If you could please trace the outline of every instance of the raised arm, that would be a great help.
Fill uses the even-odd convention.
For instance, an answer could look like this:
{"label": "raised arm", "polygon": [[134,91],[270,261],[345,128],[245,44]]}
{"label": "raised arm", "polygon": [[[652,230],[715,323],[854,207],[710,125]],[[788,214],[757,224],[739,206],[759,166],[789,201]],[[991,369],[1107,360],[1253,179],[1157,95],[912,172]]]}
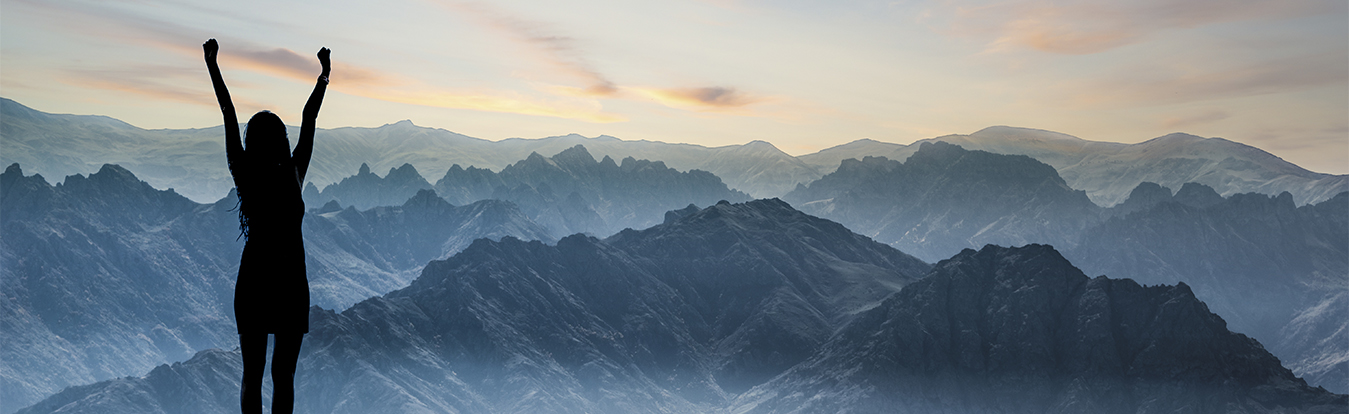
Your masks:
{"label": "raised arm", "polygon": [[225,142],[227,157],[232,173],[236,161],[241,159],[243,150],[237,116],[233,104],[217,63],[218,45],[216,39],[209,39],[203,46],[205,59],[212,81],[215,93],[224,118]]}
{"label": "raised arm", "polygon": [[323,69],[317,80],[316,85],[303,110],[299,138],[291,157],[297,169],[298,179],[302,184],[312,155],[316,121],[326,90],[330,70],[329,49],[325,47],[320,49],[317,55]]}

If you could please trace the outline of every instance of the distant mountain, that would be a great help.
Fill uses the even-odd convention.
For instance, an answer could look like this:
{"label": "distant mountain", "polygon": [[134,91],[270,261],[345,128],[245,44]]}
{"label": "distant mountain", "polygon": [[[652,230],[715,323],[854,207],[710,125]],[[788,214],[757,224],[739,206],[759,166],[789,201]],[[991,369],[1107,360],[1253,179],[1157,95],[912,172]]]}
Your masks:
{"label": "distant mountain", "polygon": [[233,239],[238,235],[238,222],[225,204],[199,205],[171,191],[155,190],[120,167],[106,164],[96,175],[67,177],[64,183],[53,187],[40,175],[25,176],[16,163],[0,174],[0,288],[7,298],[0,302],[0,369],[0,412],[11,412],[68,386],[137,373],[169,360],[184,359],[199,350],[236,343],[231,313],[233,278],[239,255]]}
{"label": "distant mountain", "polygon": [[[40,175],[26,176],[16,163],[0,174],[0,284],[6,299],[0,303],[0,412],[9,413],[70,385],[143,372],[160,363],[186,359],[199,350],[237,344],[232,308],[233,286],[242,247],[233,195],[212,204],[197,204],[171,191],[156,190],[120,166],[106,165],[90,176],[73,175],[53,187]],[[330,308],[345,308],[359,300],[405,286],[427,261],[447,257],[479,237],[527,237],[552,242],[553,238],[507,202],[488,201],[455,208],[427,191],[399,206],[362,211],[351,210],[312,211],[303,221],[312,304]]]}
{"label": "distant mountain", "polygon": [[1349,286],[1345,279],[1349,270],[1349,192],[1314,205],[1295,206],[1292,195],[1285,193],[1275,197],[1251,193],[1221,198],[1212,188],[1199,184],[1186,184],[1173,197],[1168,189],[1147,182],[1119,207],[1130,206],[1134,211],[1110,219],[1083,232],[1078,245],[1064,253],[1088,273],[1130,278],[1146,284],[1185,282],[1194,288],[1195,294],[1231,324],[1232,330],[1256,337],[1307,381],[1338,392],[1349,392],[1349,319],[1345,318],[1344,298]]}
{"label": "distant mountain", "polygon": [[[868,156],[887,156],[896,151],[906,147],[905,145],[875,141],[870,139],[862,139],[832,147],[810,154],[796,157],[822,174],[827,174],[837,170],[844,159],[862,159]],[[894,158],[898,161],[902,161],[907,158]]]}
{"label": "distant mountain", "polygon": [[749,195],[728,188],[718,177],[699,169],[682,172],[666,167],[663,162],[623,158],[621,165],[607,156],[597,162],[584,146],[576,145],[549,158],[536,153],[495,173],[485,169],[452,167],[433,187],[452,202],[461,203],[485,199],[508,200],[518,205],[537,222],[547,226],[559,237],[566,234],[583,233],[605,236],[626,228],[646,228],[660,223],[666,211],[693,204],[707,206],[722,200],[737,202],[749,200]]}
{"label": "distant mountain", "polygon": [[784,197],[804,211],[836,220],[857,231],[928,260],[947,251],[980,243],[1053,243],[1088,273],[1133,279],[1146,284],[1190,284],[1200,298],[1232,324],[1232,330],[1256,337],[1307,381],[1338,392],[1349,392],[1349,325],[1331,305],[1341,303],[1349,286],[1343,279],[1349,272],[1349,192],[1315,205],[1297,207],[1289,193],[1274,197],[1251,193],[1223,197],[1209,185],[1186,183],[1173,195],[1170,189],[1148,181],[1135,187],[1126,201],[1107,209],[1096,208],[1063,184],[1049,167],[1025,157],[964,150],[941,142],[927,143],[904,164],[876,157],[845,161],[837,171]]}
{"label": "distant mountain", "polygon": [[[552,246],[505,237],[499,242],[480,240],[448,260],[432,262],[411,286],[358,304],[338,314],[314,308],[298,374],[297,412],[349,413],[360,412],[704,412],[722,408],[735,393],[765,381],[810,356],[840,326],[925,272],[930,265],[850,232],[838,224],[805,215],[774,199],[738,204],[718,204],[642,231],[628,230],[603,241],[575,234]],[[23,412],[177,412],[230,412],[237,406],[238,354],[207,351],[184,363],[158,367],[143,379],[127,378],[71,388]]]}
{"label": "distant mountain", "polygon": [[[927,266],[855,235],[838,239],[840,227],[759,201],[742,205],[717,205],[644,231],[629,231],[604,241],[573,235],[552,246],[515,240],[480,241],[449,260],[432,263],[412,286],[334,313],[314,308],[297,375],[297,413],[429,412],[667,413],[672,412],[1310,412],[1344,412],[1348,398],[1305,385],[1253,340],[1231,332],[1184,285],[1143,287],[1129,280],[1089,279],[1048,246],[971,249],[940,263],[924,278],[895,293],[883,285],[911,280],[902,269]],[[68,389],[20,413],[84,412],[119,413],[233,412],[239,375],[239,353],[210,349],[183,363],[159,366],[143,378],[128,377]],[[834,275],[803,269],[848,269],[853,278],[870,275],[875,291],[843,301],[811,301],[838,296]],[[842,316],[840,329],[830,329],[830,314]],[[795,349],[811,348],[800,360]]]}
{"label": "distant mountain", "polygon": [[320,191],[309,182],[304,193],[306,206],[321,206],[330,201],[336,201],[343,206],[351,206],[361,210],[382,206],[397,206],[415,195],[422,190],[431,189],[432,185],[423,178],[411,164],[404,164],[397,168],[391,168],[384,178],[371,172],[367,164],[362,163],[355,176],[344,178],[336,183],[326,186]]}
{"label": "distant mountain", "polygon": [[[817,170],[798,159],[783,152],[768,142],[757,140],[743,145],[714,148],[702,163],[698,164],[695,168],[711,172],[726,181],[732,188],[744,191],[757,198],[777,197],[786,193],[799,184],[811,182],[823,176]],[[672,165],[680,165],[671,161]]]}
{"label": "distant mountain", "polygon": [[1016,245],[1031,243],[1051,243],[1065,247],[1072,246],[1081,231],[1099,220],[1102,212],[1083,193],[1070,188],[1052,167],[1026,156],[1003,155],[980,151],[970,151],[942,142],[920,144],[921,148],[904,162],[878,157],[844,160],[838,170],[806,186],[800,186],[783,198],[805,212],[837,221],[860,233],[926,260],[934,261],[968,248],[985,244]]}
{"label": "distant mountain", "polygon": [[[0,165],[19,163],[37,174],[55,178],[79,174],[86,175],[100,170],[103,164],[118,164],[136,172],[157,189],[177,189],[198,202],[211,202],[225,195],[234,186],[227,170],[223,142],[223,128],[179,130],[145,130],[105,116],[49,114],[31,109],[12,100],[0,98],[0,148]],[[299,133],[291,130],[291,137]]]}
{"label": "distant mountain", "polygon": [[[836,170],[843,159],[881,156],[904,162],[924,142],[948,142],[972,150],[1029,156],[1054,167],[1071,187],[1087,191],[1089,198],[1105,207],[1123,201],[1131,189],[1145,180],[1178,189],[1185,182],[1204,183],[1227,195],[1251,191],[1272,195],[1288,190],[1299,204],[1319,202],[1349,188],[1349,176],[1313,173],[1259,149],[1218,138],[1205,139],[1178,133],[1135,144],[1090,141],[1050,131],[997,126],[966,135],[947,135],[903,145],[861,140],[795,158],[762,141],[713,148],[651,141],[626,141],[608,136],[589,138],[574,134],[535,139],[516,138],[490,141],[401,121],[375,128],[339,128],[317,130],[314,160],[307,178],[320,188],[340,181],[365,162],[373,170],[387,170],[410,164],[435,177],[455,164],[497,171],[533,153],[552,154],[583,144],[598,158],[659,160],[680,171],[699,169],[720,177],[731,188],[761,198],[780,196]],[[122,165],[159,189],[172,188],[198,202],[215,201],[233,187],[225,165],[222,127],[178,130],[144,130],[108,117],[43,113],[0,97],[0,164],[19,163],[31,170],[51,177],[90,173],[106,162]],[[298,135],[297,127],[289,127],[290,136]]]}
{"label": "distant mountain", "polygon": [[447,258],[480,238],[499,239],[508,236],[551,243],[556,242],[548,230],[532,221],[512,203],[495,200],[485,200],[462,206],[455,206],[438,197],[433,190],[422,190],[399,206],[387,206],[361,211],[351,207],[337,211],[335,202],[330,209],[313,210],[303,224],[312,304],[326,308],[342,309],[367,298],[403,287],[421,273],[421,268],[429,261]]}
{"label": "distant mountain", "polygon": [[[492,142],[440,129],[418,127],[407,120],[374,128],[340,128],[316,130],[314,159],[306,178],[320,188],[342,180],[366,162],[371,170],[394,169],[408,163],[435,177],[455,164],[497,171],[534,153],[553,154],[583,144],[598,157],[662,160],[670,167],[684,171],[699,169],[722,177],[728,186],[760,198],[782,195],[799,183],[807,183],[819,177],[819,172],[763,141],[714,148],[649,141],[626,141],[607,136],[589,138],[574,134],[536,139],[515,138]],[[222,127],[180,130],[145,130],[108,117],[52,114],[36,111],[6,98],[0,98],[0,145],[6,149],[0,156],[0,164],[20,163],[31,171],[54,177],[95,172],[104,163],[119,163],[158,189],[172,188],[198,202],[216,201],[234,186],[226,168]],[[287,127],[291,138],[298,135],[298,127]]]}
{"label": "distant mountain", "polygon": [[1172,188],[1191,182],[1208,185],[1224,196],[1252,192],[1273,195],[1286,191],[1292,194],[1297,204],[1318,203],[1349,189],[1349,175],[1334,175],[1311,172],[1260,149],[1220,138],[1204,138],[1179,132],[1135,144],[1090,141],[1059,133],[1033,129],[998,126],[984,129],[969,135],[950,135],[918,141],[889,153],[873,153],[868,155],[883,155],[896,160],[903,160],[914,153],[923,142],[947,142],[971,150],[981,150],[1001,154],[1026,155],[1053,166],[1072,188],[1086,191],[1093,202],[1108,207],[1123,201],[1134,187],[1143,182],[1151,182]]}
{"label": "distant mountain", "polygon": [[732,412],[1046,413],[1231,412],[1343,412],[1349,408],[1349,398],[1305,385],[1254,340],[1227,330],[1224,321],[1207,310],[1184,283],[1173,286],[1142,286],[1128,279],[1088,278],[1049,246],[1034,245],[1018,248],[987,246],[978,251],[967,250],[937,264],[930,274],[852,321],[806,362],[736,398]]}

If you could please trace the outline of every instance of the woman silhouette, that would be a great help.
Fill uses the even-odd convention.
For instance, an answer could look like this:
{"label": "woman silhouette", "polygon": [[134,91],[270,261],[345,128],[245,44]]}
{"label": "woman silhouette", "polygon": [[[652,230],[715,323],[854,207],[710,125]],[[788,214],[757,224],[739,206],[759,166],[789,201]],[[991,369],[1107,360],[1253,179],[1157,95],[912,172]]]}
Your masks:
{"label": "woman silhouette", "polygon": [[292,413],[294,399],[293,378],[303,337],[308,331],[309,295],[301,230],[304,205],[301,196],[301,185],[311,158],[316,119],[325,93],[330,70],[329,49],[321,48],[317,55],[322,67],[322,72],[304,110],[298,139],[294,151],[290,151],[286,128],[278,116],[268,111],[257,112],[248,123],[241,146],[239,126],[234,108],[216,60],[219,45],[214,38],[203,44],[206,62],[224,119],[225,143],[228,165],[236,185],[241,235],[245,240],[236,287],[234,306],[243,359],[241,402],[243,413],[262,413],[261,384],[265,366],[268,334],[275,336],[272,364],[273,395],[272,413]]}

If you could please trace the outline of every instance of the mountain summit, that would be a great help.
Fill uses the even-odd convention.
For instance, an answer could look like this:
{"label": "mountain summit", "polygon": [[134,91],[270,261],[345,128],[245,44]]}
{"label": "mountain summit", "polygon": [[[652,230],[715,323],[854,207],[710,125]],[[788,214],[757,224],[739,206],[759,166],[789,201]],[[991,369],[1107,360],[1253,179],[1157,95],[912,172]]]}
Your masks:
{"label": "mountain summit", "polygon": [[924,259],[934,261],[968,248],[984,244],[1019,245],[1033,242],[1072,246],[1078,232],[1098,219],[1100,212],[1084,193],[1070,188],[1051,166],[1026,156],[996,154],[983,151],[971,151],[943,142],[925,143],[903,163],[880,157],[844,160],[838,170],[807,186],[800,186],[783,198],[809,213],[838,221],[852,229]]}
{"label": "mountain summit", "polygon": [[607,156],[598,162],[583,145],[577,145],[549,157],[533,152],[526,158],[504,168],[498,173],[472,167],[465,169],[455,165],[434,185],[435,189],[455,203],[465,203],[485,199],[507,200],[517,204],[537,222],[549,227],[558,236],[574,233],[609,235],[625,228],[644,228],[661,222],[664,212],[691,204],[709,205],[719,200],[744,201],[750,198],[746,194],[729,189],[718,177],[699,169],[681,172],[668,167],[662,162],[624,158],[619,164]]}
{"label": "mountain summit", "polygon": [[738,398],[734,412],[832,412],[953,413],[982,412],[1024,413],[1253,412],[1342,412],[1349,407],[1349,398],[1305,385],[1254,340],[1228,331],[1222,319],[1209,312],[1184,283],[1172,286],[1142,286],[1128,279],[1088,278],[1049,246],[1031,245],[1020,248],[986,247],[977,251],[968,249],[937,264],[929,275],[857,318],[830,340],[814,357]]}
{"label": "mountain summit", "polygon": [[1299,204],[1318,203],[1349,189],[1349,175],[1335,175],[1312,172],[1255,147],[1220,138],[1205,138],[1183,133],[1173,133],[1135,144],[1091,141],[1056,132],[996,125],[968,135],[950,135],[918,141],[911,145],[894,149],[888,156],[893,159],[905,159],[927,142],[947,142],[967,149],[1014,155],[1027,155],[1054,167],[1071,188],[1085,191],[1094,202],[1106,207],[1121,203],[1140,182],[1151,182],[1172,188],[1191,182],[1208,185],[1224,196],[1252,192],[1275,195],[1288,190]]}

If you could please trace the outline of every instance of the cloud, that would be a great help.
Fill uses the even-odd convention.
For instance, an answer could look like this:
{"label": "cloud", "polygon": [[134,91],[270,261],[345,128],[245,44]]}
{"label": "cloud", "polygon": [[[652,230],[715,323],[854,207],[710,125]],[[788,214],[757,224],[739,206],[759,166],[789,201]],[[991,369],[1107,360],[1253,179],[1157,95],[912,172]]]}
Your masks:
{"label": "cloud", "polygon": [[[196,79],[201,77],[200,71],[159,65],[142,65],[134,68],[110,69],[76,69],[64,71],[58,78],[63,82],[77,87],[97,89],[142,96],[155,100],[213,107],[218,104],[213,93],[209,89],[187,88],[182,85],[191,83],[179,81],[183,79]],[[231,96],[238,110],[243,114],[262,109],[269,109],[285,117],[292,116],[293,112],[246,98]]]}
{"label": "cloud", "polygon": [[[519,18],[482,4],[443,3],[520,44],[553,73],[561,73],[580,84],[572,86],[549,86],[542,89],[555,99],[524,95],[511,91],[489,90],[465,91],[342,60],[342,50],[335,50],[330,90],[378,100],[435,107],[554,117],[601,123],[626,121],[625,116],[604,111],[598,99],[642,99],[653,96],[664,105],[688,110],[703,111],[743,107],[763,100],[729,88],[675,88],[654,90],[653,95],[639,94],[620,86],[590,64],[576,39],[560,33],[546,24]],[[201,43],[214,35],[208,30],[164,21],[107,3],[71,3],[16,0],[20,5],[40,9],[48,24],[70,33],[101,39],[112,39],[124,47],[143,47],[173,52],[195,66],[201,63]],[[103,68],[72,71],[64,80],[86,87],[129,93],[172,102],[214,105],[214,98],[206,91],[180,86],[203,84],[204,70],[191,69],[165,77],[165,68],[148,69],[144,67]],[[286,48],[258,44],[237,38],[221,37],[220,64],[228,82],[239,70],[312,84],[321,70],[315,56]]]}
{"label": "cloud", "polygon": [[1077,55],[1099,53],[1126,45],[1142,42],[1161,31],[1190,28],[1225,22],[1278,19],[1326,13],[1345,13],[1344,2],[1336,0],[1104,0],[1052,0],[1048,1],[1015,0],[976,6],[940,6],[937,13],[949,19],[948,34],[988,40],[988,51],[1001,52],[1025,48],[1049,53]]}
{"label": "cloud", "polygon": [[571,92],[598,97],[612,96],[619,91],[614,82],[591,65],[573,38],[559,33],[543,22],[531,21],[516,17],[482,3],[450,2],[441,3],[469,17],[475,21],[502,34],[525,47],[533,56],[554,70],[582,82],[584,86],[575,88]]}
{"label": "cloud", "polygon": [[[449,90],[396,74],[341,61],[341,50],[335,50],[330,89],[354,95],[393,102],[448,108],[566,118],[592,122],[618,122],[626,119],[621,116],[604,112],[593,101],[571,102],[542,101],[505,92],[466,92]],[[201,43],[211,36],[208,32],[108,7],[80,8],[67,6],[61,3],[23,2],[27,6],[37,7],[53,16],[60,16],[62,27],[85,36],[103,38],[112,37],[127,45],[138,45],[169,51],[201,63]],[[166,101],[214,106],[216,102],[209,90],[198,90],[180,85],[209,85],[203,68],[175,68],[164,66],[138,65],[134,67],[68,70],[63,80],[79,86],[133,94]],[[222,39],[219,60],[228,82],[232,72],[243,70],[308,83],[314,82],[321,71],[316,57],[302,54],[286,48],[268,47],[236,39]],[[535,42],[552,43],[557,51],[565,50],[566,40],[538,38]],[[265,108],[233,94],[236,106]],[[613,93],[603,90],[613,86],[601,83],[590,87],[590,92]]]}
{"label": "cloud", "polygon": [[[82,4],[80,8],[67,3],[16,0],[19,4],[44,10],[37,15],[55,18],[50,24],[59,25],[63,30],[96,38],[113,38],[129,45],[137,45],[160,49],[195,58],[197,62],[201,62],[202,54],[201,44],[208,38],[217,37],[209,31],[157,19],[100,4]],[[320,72],[320,65],[315,55],[303,55],[286,48],[270,47],[236,39],[221,38],[221,69],[230,70],[229,66],[305,82],[313,82]],[[380,71],[336,60],[334,64],[334,78],[347,83],[359,82],[375,85],[398,84],[394,77],[383,75]]]}
{"label": "cloud", "polygon": [[259,49],[247,44],[244,50],[233,51],[225,50],[220,51],[223,56],[246,62],[254,69],[273,73],[288,77],[297,78],[316,77],[322,69],[316,58],[302,56],[295,52],[285,48]]}
{"label": "cloud", "polygon": [[581,82],[582,86],[546,85],[539,89],[554,95],[578,98],[632,99],[653,100],[668,107],[703,112],[717,112],[735,114],[749,114],[741,109],[769,99],[751,95],[731,87],[698,87],[664,88],[636,87],[619,85],[592,65],[577,40],[554,29],[547,23],[523,19],[481,3],[453,2],[448,1],[441,4],[524,46],[530,55],[554,71]]}
{"label": "cloud", "polygon": [[181,69],[161,67],[146,67],[115,70],[71,70],[59,78],[65,82],[76,86],[99,89],[135,94],[161,100],[199,105],[217,105],[213,95],[199,90],[188,89],[172,83],[165,82],[165,80],[179,77]]}
{"label": "cloud", "polygon": [[741,108],[767,100],[767,97],[753,96],[730,87],[697,87],[693,88],[634,88],[634,90],[667,106],[678,108],[706,111],[729,110]]}
{"label": "cloud", "polygon": [[[321,72],[321,66],[316,56],[305,56],[286,48],[265,48],[244,42],[229,49],[222,45],[220,61],[221,66],[230,65],[253,71],[304,82],[314,82]],[[376,69],[343,62],[339,50],[335,52],[331,79],[336,83],[343,85],[358,85],[370,87],[393,87],[407,85],[414,82]]]}

